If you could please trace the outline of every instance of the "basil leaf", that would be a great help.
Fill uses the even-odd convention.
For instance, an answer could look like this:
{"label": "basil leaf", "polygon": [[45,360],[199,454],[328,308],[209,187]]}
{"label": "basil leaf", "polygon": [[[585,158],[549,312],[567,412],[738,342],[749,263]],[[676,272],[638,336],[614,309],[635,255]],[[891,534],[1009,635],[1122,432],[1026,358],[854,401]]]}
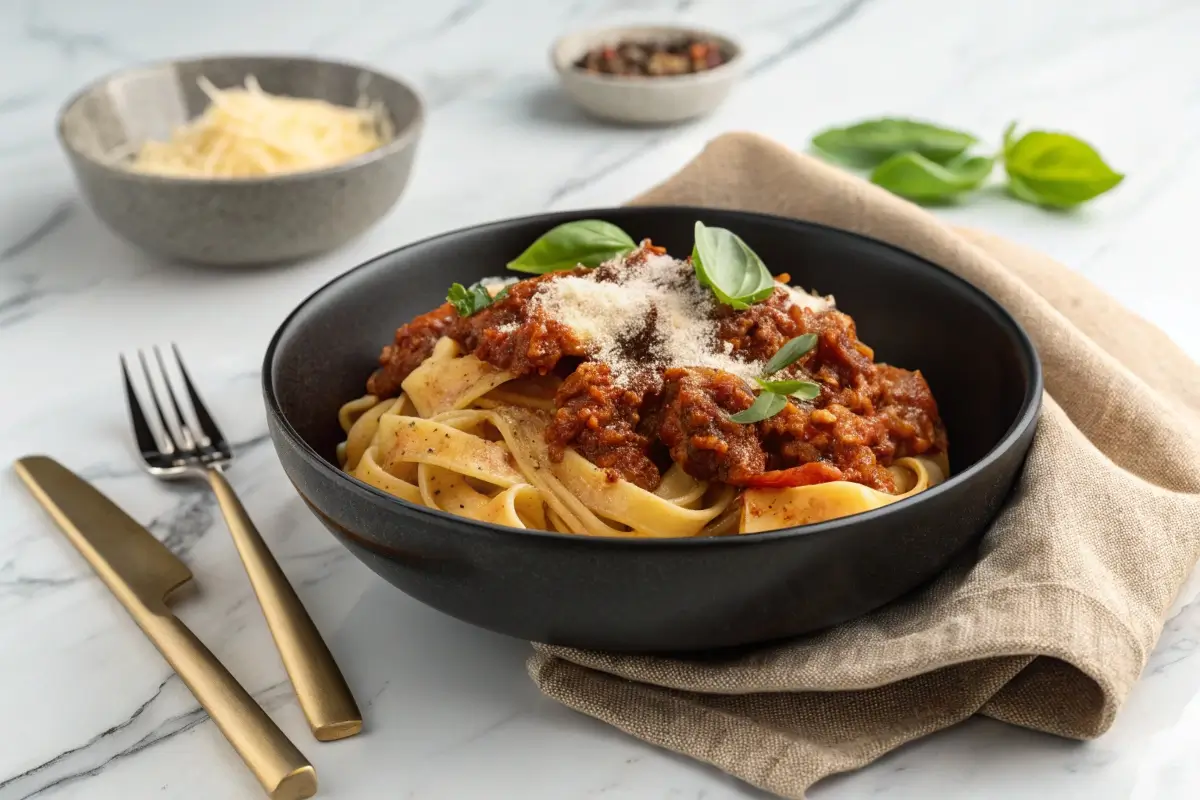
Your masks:
{"label": "basil leaf", "polygon": [[578,266],[595,267],[611,259],[636,249],[637,245],[630,236],[617,226],[601,220],[578,220],[556,226],[537,240],[515,259],[507,264],[508,268],[515,271],[537,274],[573,269]]}
{"label": "basil leaf", "polygon": [[994,161],[993,157],[960,155],[943,164],[939,164],[916,152],[911,151],[893,156],[878,166],[870,176],[872,182],[902,197],[919,202],[943,202],[953,199],[961,194],[978,188],[992,172]]}
{"label": "basil leaf", "polygon": [[776,415],[788,404],[787,396],[767,391],[764,391],[758,395],[750,407],[740,412],[730,415],[729,420],[739,424],[748,424],[767,419]]}
{"label": "basil leaf", "polygon": [[821,389],[819,384],[804,380],[767,381],[755,378],[756,382],[764,391],[784,395],[793,396],[803,400],[811,400],[819,396]]}
{"label": "basil leaf", "polygon": [[447,294],[447,301],[453,306],[460,317],[467,317],[485,308],[503,296],[507,292],[507,286],[494,299],[482,284],[478,282],[466,288],[460,283],[453,283]]}
{"label": "basil leaf", "polygon": [[1003,135],[1003,151],[1006,159],[1016,143],[1015,133],[1017,126],[1017,122],[1013,120],[1006,128]]}
{"label": "basil leaf", "polygon": [[786,342],[767,363],[763,371],[764,377],[768,377],[794,363],[813,349],[817,342],[816,334],[808,333],[793,338]]}
{"label": "basil leaf", "polygon": [[461,283],[453,283],[448,291],[446,299],[455,309],[459,316],[469,316],[474,310],[474,305],[471,296],[466,288]]}
{"label": "basil leaf", "polygon": [[1009,177],[1009,191],[1018,198],[1034,204],[1056,208],[1071,208],[1105,193],[1120,184],[1125,176],[1113,170],[1091,145],[1069,134],[1043,131],[1030,131],[1019,138],[1015,138],[1015,125],[1010,125],[1005,134],[1005,168]]}
{"label": "basil leaf", "polygon": [[978,139],[971,134],[921,121],[898,118],[882,118],[860,122],[849,127],[828,129],[813,137],[812,144],[819,150],[840,160],[862,167],[874,167],[896,154],[910,151],[915,152],[935,162],[942,163],[961,154]]}
{"label": "basil leaf", "polygon": [[763,262],[738,236],[723,228],[708,227],[698,220],[695,225],[695,242],[692,254],[692,262],[699,282],[711,289],[719,301],[737,310],[744,310],[752,303],[758,302],[770,296],[775,289],[775,281]]}

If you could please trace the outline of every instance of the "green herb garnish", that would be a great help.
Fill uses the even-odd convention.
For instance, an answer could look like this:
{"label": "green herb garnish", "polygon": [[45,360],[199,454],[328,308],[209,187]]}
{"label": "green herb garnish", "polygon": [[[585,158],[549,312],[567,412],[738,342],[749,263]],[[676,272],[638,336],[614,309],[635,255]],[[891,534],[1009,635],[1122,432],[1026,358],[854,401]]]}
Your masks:
{"label": "green herb garnish", "polygon": [[767,363],[764,368],[763,377],[768,377],[784,369],[789,366],[812,350],[818,341],[815,334],[807,333],[793,338],[786,342]]}
{"label": "green herb garnish", "polygon": [[692,256],[693,267],[701,284],[709,287],[720,302],[737,310],[744,310],[751,304],[768,298],[774,290],[775,281],[763,262],[740,238],[726,229],[706,226],[698,220],[695,225],[695,240]]}
{"label": "green herb garnish", "polygon": [[935,203],[950,201],[962,194],[978,188],[992,172],[995,159],[989,156],[971,156],[964,154],[951,159],[942,165],[916,152],[906,152],[892,156],[875,168],[870,177],[871,182],[879,185],[897,195],[920,202]]}
{"label": "green herb garnish", "polygon": [[489,292],[479,281],[466,288],[460,283],[453,283],[447,294],[447,301],[453,306],[460,317],[468,317],[500,300],[507,294],[509,287],[505,286],[493,297]]}
{"label": "green herb garnish", "polygon": [[1062,209],[1074,207],[1116,187],[1125,177],[1111,168],[1091,145],[1067,133],[1032,131],[1016,138],[1014,122],[1005,132],[1003,148],[999,154],[968,153],[969,148],[979,140],[972,134],[924,122],[894,118],[884,118],[827,130],[812,137],[814,148],[830,157],[859,167],[872,168],[869,180],[893,193],[919,203],[944,203],[956,200],[983,186],[998,161],[1002,162],[1008,177],[1008,190],[1012,197],[1041,206]]}
{"label": "green herb garnish", "polygon": [[766,392],[788,396],[793,396],[803,400],[812,400],[820,394],[820,385],[804,380],[767,381],[762,379],[755,379],[757,384]]}
{"label": "green herb garnish", "polygon": [[804,380],[789,380],[771,381],[766,379],[791,365],[812,350],[818,341],[814,334],[808,333],[795,337],[784,344],[764,367],[763,374],[754,380],[761,390],[750,407],[729,417],[735,423],[746,424],[765,420],[781,412],[787,404],[789,396],[804,400],[811,400],[819,396],[821,389],[819,384]]}
{"label": "green herb garnish", "polygon": [[765,420],[778,414],[788,404],[787,395],[763,390],[756,398],[752,405],[743,411],[735,413],[729,417],[731,421],[741,424],[747,424]]}
{"label": "green herb garnish", "polygon": [[971,134],[921,121],[897,118],[884,118],[857,123],[848,127],[828,129],[812,138],[812,144],[821,151],[837,159],[859,167],[873,167],[900,153],[913,152],[937,163],[943,163],[960,155],[978,139]]}
{"label": "green herb garnish", "polygon": [[1112,189],[1125,177],[1111,168],[1091,145],[1069,134],[1043,131],[1030,131],[1019,138],[1015,137],[1016,123],[1012,123],[1004,134],[1004,161],[1009,180],[1008,188],[1015,197],[1037,205],[1058,208],[1074,207]]}
{"label": "green herb garnish", "polygon": [[539,274],[572,269],[578,266],[595,267],[611,259],[636,249],[637,245],[630,236],[617,226],[601,220],[578,220],[556,226],[537,240],[515,259],[507,264],[508,269],[526,273]]}

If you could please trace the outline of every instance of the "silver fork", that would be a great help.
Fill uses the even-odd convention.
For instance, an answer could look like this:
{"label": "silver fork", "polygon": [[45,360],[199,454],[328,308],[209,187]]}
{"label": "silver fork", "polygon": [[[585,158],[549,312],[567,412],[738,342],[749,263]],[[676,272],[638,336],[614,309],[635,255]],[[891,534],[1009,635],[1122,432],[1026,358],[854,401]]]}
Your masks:
{"label": "silver fork", "polygon": [[124,355],[120,359],[129,411],[136,441],[146,470],[156,478],[171,480],[192,478],[205,481],[214,492],[302,708],[315,737],[322,742],[354,735],[362,729],[361,713],[326,644],[223,473],[234,453],[198,394],[176,346],[171,347],[187,401],[182,404],[163,356],[157,345],[153,350],[162,389],[156,384],[146,355],[139,349],[138,358],[152,404],[156,425],[147,420]]}

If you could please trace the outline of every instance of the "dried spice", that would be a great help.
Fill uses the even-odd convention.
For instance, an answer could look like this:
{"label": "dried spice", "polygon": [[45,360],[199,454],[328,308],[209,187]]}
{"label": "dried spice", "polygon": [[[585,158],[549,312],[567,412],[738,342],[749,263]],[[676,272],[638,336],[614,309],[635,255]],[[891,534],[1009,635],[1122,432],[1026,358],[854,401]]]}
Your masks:
{"label": "dried spice", "polygon": [[589,72],[608,75],[635,77],[665,77],[691,74],[712,69],[727,62],[728,57],[719,44],[712,40],[693,37],[684,37],[672,40],[655,42],[637,41],[626,41],[613,45],[594,48],[578,60],[574,66]]}

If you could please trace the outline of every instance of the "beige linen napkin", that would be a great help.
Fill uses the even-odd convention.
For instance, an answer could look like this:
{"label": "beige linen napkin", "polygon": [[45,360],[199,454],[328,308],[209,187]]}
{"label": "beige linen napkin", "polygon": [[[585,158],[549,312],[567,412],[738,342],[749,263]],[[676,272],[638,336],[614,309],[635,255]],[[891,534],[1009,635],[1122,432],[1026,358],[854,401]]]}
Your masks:
{"label": "beige linen napkin", "polygon": [[858,768],[906,742],[978,714],[1071,738],[1094,738],[1109,728],[1160,634],[1165,612],[1200,555],[1200,370],[1165,335],[1069,270],[1039,254],[981,232],[951,228],[924,211],[868,183],[754,134],[730,134],[716,139],[678,174],[635,200],[634,204],[688,204],[765,212],[815,221],[875,237],[922,255],[987,291],[1019,319],[1033,338],[1044,364],[1047,398],[1027,465],[1010,501],[982,542],[978,560],[952,569],[920,594],[821,634],[714,661],[624,655],[537,646],[529,671],[544,694],[650,742],[710,763],[762,789],[794,799],[824,776]]}

